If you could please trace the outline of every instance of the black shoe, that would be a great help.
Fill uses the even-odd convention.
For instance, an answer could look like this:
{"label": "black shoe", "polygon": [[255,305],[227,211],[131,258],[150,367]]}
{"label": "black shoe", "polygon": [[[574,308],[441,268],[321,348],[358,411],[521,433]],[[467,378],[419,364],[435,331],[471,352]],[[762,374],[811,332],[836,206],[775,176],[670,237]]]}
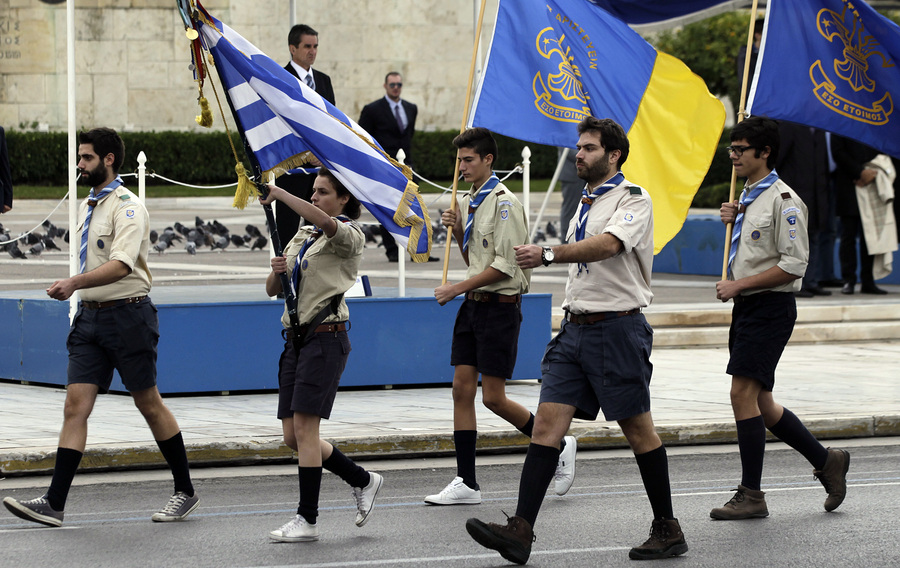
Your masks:
{"label": "black shoe", "polygon": [[810,286],[808,287],[804,287],[803,290],[806,290],[814,296],[828,296],[832,295],[832,291],[826,290],[820,286]]}
{"label": "black shoe", "polygon": [[429,262],[436,262],[440,261],[440,258],[432,256],[429,256],[428,261]]}
{"label": "black shoe", "polygon": [[472,517],[466,521],[466,529],[472,538],[484,547],[498,551],[504,559],[519,564],[524,564],[528,561],[534,536],[530,524],[523,518],[516,516],[508,517],[506,526],[493,523],[485,523]]}
{"label": "black shoe", "polygon": [[873,284],[869,285],[865,285],[861,286],[860,292],[863,294],[884,295],[888,294],[888,291],[880,288]]}
{"label": "black shoe", "polygon": [[843,280],[837,279],[828,279],[826,280],[819,280],[819,286],[824,287],[841,288],[844,284]]}
{"label": "black shoe", "polygon": [[815,295],[810,291],[806,289],[802,289],[794,292],[794,296],[798,298],[811,298]]}
{"label": "black shoe", "polygon": [[846,295],[850,295],[854,294],[854,284],[849,282],[844,284],[843,285],[841,289],[841,293]]}

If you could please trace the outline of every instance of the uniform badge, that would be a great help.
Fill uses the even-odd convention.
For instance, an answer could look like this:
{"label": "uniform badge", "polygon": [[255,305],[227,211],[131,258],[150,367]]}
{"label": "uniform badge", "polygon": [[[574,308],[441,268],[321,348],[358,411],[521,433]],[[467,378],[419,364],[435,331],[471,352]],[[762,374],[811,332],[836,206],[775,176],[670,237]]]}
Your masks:
{"label": "uniform badge", "polygon": [[794,217],[793,215],[788,217],[787,218],[787,222],[791,225],[795,225],[797,220],[795,215]]}
{"label": "uniform badge", "polygon": [[309,260],[306,259],[302,260],[301,267],[302,270],[306,270],[308,266],[308,261]]}
{"label": "uniform badge", "polygon": [[632,213],[629,212],[624,215],[624,221],[628,223],[631,223],[634,219],[634,217]]}
{"label": "uniform badge", "polygon": [[508,209],[501,209],[500,212],[500,218],[505,221],[509,219],[509,213]]}
{"label": "uniform badge", "polygon": [[488,241],[487,239],[483,239],[483,247],[486,248],[488,247]]}
{"label": "uniform badge", "polygon": [[795,229],[790,229],[789,232],[789,236],[791,240],[795,240],[797,236],[797,230]]}
{"label": "uniform badge", "polygon": [[98,239],[97,243],[97,247],[100,249],[103,249],[105,245],[102,239]]}
{"label": "uniform badge", "polygon": [[127,218],[133,218],[135,213],[133,209],[128,209],[125,213]]}
{"label": "uniform badge", "polygon": [[755,230],[750,233],[751,240],[756,241],[760,239],[761,234],[759,230]]}

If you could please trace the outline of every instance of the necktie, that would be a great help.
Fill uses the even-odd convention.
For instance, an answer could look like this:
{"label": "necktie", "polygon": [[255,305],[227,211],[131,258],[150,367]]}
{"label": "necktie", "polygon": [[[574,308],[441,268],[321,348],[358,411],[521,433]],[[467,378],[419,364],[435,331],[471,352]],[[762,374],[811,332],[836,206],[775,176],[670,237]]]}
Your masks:
{"label": "necktie", "polygon": [[311,72],[307,74],[305,78],[305,82],[311,89],[315,90],[315,83]]}
{"label": "necktie", "polygon": [[405,125],[402,117],[400,112],[400,108],[399,104],[394,107],[394,113],[397,124],[399,129],[401,133],[405,131]]}
{"label": "necktie", "polygon": [[[583,195],[576,223],[575,238],[576,242],[584,239],[586,232],[586,221],[590,207],[594,201],[623,182],[625,178],[623,172],[619,172],[605,183],[594,189],[592,193],[588,194],[587,188],[582,189]],[[578,274],[587,269],[586,263],[578,263]]]}
{"label": "necktie", "polygon": [[778,173],[774,170],[756,185],[757,186],[748,192],[746,190],[739,201],[739,211],[734,223],[733,231],[728,259],[727,272],[732,277],[732,265],[735,258],[740,237],[744,213],[747,207],[754,202],[756,198],[778,180]]}
{"label": "necktie", "polygon": [[95,196],[94,192],[94,188],[92,188],[88,197],[88,208],[82,231],[80,250],[80,273],[84,273],[86,269],[87,250],[89,227],[91,221],[94,208],[99,202],[116,188],[123,184],[122,178],[117,176],[116,179],[104,188]]}
{"label": "necktie", "polygon": [[464,232],[464,237],[463,250],[467,252],[475,213],[477,209],[482,203],[486,197],[499,183],[499,179],[496,175],[492,173],[491,177],[486,181],[473,200],[470,201],[467,219]]}

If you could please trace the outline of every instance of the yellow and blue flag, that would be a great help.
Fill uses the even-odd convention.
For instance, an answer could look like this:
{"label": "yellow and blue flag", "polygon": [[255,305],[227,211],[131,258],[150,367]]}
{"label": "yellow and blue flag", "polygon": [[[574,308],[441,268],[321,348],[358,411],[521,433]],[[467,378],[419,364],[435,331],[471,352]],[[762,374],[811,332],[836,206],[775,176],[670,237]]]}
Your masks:
{"label": "yellow and blue flag", "polygon": [[643,186],[654,200],[654,248],[657,253],[681,229],[693,198],[710,165],[725,123],[724,105],[710,94],[704,82],[678,59],[657,51],[623,22],[589,0],[500,0],[493,38],[469,123],[515,138],[542,144],[573,147],[577,139],[576,125],[587,115],[616,120],[627,132],[631,147],[625,174],[629,180]]}
{"label": "yellow and blue flag", "polygon": [[854,0],[769,0],[764,31],[754,81],[749,98],[748,109],[751,114],[786,120],[815,127],[857,140],[890,155],[900,158],[900,115],[894,99],[900,95],[900,27],[878,13],[863,1]]}
{"label": "yellow and blue flag", "polygon": [[365,130],[224,23],[210,15],[198,2],[196,23],[204,49],[211,54],[227,93],[235,118],[241,126],[245,138],[263,173],[273,172],[278,175],[308,160],[309,152],[329,169],[396,239],[398,246],[405,247],[416,262],[428,261],[432,230],[427,210],[408,169],[403,169],[389,157]]}

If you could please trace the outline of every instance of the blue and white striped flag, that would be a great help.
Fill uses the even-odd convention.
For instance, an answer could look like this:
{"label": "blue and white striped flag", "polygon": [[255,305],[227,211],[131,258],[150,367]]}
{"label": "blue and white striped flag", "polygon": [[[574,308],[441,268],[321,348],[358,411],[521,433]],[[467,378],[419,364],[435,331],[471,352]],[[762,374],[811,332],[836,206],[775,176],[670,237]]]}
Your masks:
{"label": "blue and white striped flag", "polygon": [[397,240],[399,246],[405,246],[415,262],[428,261],[431,244],[431,225],[427,210],[408,169],[404,170],[388,156],[365,130],[229,27],[209,14],[198,2],[198,30],[205,49],[211,54],[230,98],[235,115],[264,174],[273,172],[276,176],[307,161],[309,152],[331,171]]}

